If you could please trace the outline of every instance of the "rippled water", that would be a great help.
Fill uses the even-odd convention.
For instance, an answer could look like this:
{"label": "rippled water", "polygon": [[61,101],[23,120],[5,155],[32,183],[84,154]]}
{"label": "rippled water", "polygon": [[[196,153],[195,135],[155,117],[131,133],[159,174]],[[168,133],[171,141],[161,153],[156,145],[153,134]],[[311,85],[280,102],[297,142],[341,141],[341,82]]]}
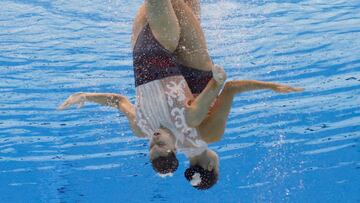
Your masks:
{"label": "rippled water", "polygon": [[221,156],[221,181],[212,190],[201,192],[192,189],[182,175],[187,165],[184,155],[178,156],[182,164],[174,177],[163,179],[154,174],[147,157],[147,142],[132,136],[124,115],[115,110],[90,104],[80,110],[74,109],[62,112],[56,111],[57,105],[73,92],[112,92],[127,95],[134,101],[134,90],[130,41],[132,19],[142,0],[87,0],[83,1],[47,0],[0,0],[0,202],[138,202],[142,201],[201,202],[360,202],[360,107],[360,2],[356,0],[344,1],[337,0],[323,1],[314,0],[300,1],[242,1],[228,0],[203,2],[203,25],[211,54],[215,63],[223,65],[230,79],[253,79],[278,82],[306,88],[305,93],[281,95],[266,91],[246,93],[236,97],[223,140],[210,146]]}

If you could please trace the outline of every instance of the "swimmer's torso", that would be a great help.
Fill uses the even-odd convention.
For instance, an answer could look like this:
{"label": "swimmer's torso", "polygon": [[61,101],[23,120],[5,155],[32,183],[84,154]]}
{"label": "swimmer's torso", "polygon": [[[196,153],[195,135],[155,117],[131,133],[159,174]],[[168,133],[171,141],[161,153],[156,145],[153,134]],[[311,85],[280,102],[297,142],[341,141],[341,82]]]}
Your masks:
{"label": "swimmer's torso", "polygon": [[[178,63],[174,55],[159,44],[153,36],[148,23],[140,33],[135,44],[133,52],[134,71],[136,91],[136,121],[139,128],[150,138],[157,129],[164,127],[170,130],[176,138],[176,148],[180,151],[191,157],[201,154],[207,148],[207,144],[201,139],[195,128],[191,128],[187,125],[185,117],[185,109],[187,102],[193,98],[193,94],[198,94],[205,88],[212,75],[212,71],[204,71],[185,67]],[[186,78],[189,78],[187,82]],[[192,88],[189,88],[190,84]]]}
{"label": "swimmer's torso", "polygon": [[[176,138],[176,146],[178,150],[183,152],[189,157],[200,154],[207,148],[207,144],[199,136],[196,129],[188,126],[185,119],[185,110],[186,104],[189,99],[193,99],[193,95],[199,94],[206,86],[212,77],[211,68],[212,64],[211,60],[198,59],[194,61],[193,56],[186,57],[192,51],[189,49],[178,48],[188,46],[185,42],[190,41],[181,37],[178,47],[173,54],[163,47],[156,39],[151,30],[150,26],[146,20],[143,7],[139,12],[135,20],[133,32],[133,49],[134,71],[136,91],[136,116],[137,124],[146,135],[150,137],[158,128],[163,127],[167,128],[172,131]],[[206,47],[201,47],[202,43],[194,43],[190,48],[202,48],[190,54],[196,54],[196,57],[208,57]],[[191,65],[202,68],[189,68],[181,63],[196,62],[189,65]],[[201,42],[202,32],[190,38],[194,39],[198,38]],[[200,65],[200,61],[206,61],[210,62],[211,66],[207,66],[205,62]],[[180,34],[186,38],[187,34]]]}

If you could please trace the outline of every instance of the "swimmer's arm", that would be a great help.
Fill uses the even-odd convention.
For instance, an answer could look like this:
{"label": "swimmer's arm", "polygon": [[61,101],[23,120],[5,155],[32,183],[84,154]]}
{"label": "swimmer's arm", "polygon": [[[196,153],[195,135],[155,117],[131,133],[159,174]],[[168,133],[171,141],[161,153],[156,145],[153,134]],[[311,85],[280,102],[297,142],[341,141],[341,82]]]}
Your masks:
{"label": "swimmer's arm", "polygon": [[[118,109],[124,113],[128,119],[130,123],[131,128],[135,136],[140,137],[146,137],[146,136],[138,126],[136,120],[136,114],[134,106],[131,103],[126,97],[122,98],[121,98],[118,103]],[[121,96],[120,94],[119,96]]]}
{"label": "swimmer's arm", "polygon": [[170,0],[145,0],[145,7],[147,19],[149,23],[152,32],[155,37],[160,43],[165,48],[173,53],[178,46],[179,41],[180,37],[180,28],[179,23],[177,17],[173,8],[172,1]]}
{"label": "swimmer's arm", "polygon": [[252,80],[233,80],[235,81],[230,81],[226,83],[226,86],[228,90],[234,93],[240,93],[250,91],[259,90],[263,90],[267,89],[272,90],[279,93],[300,92],[304,90],[303,88],[298,88],[292,87],[285,85],[276,83],[260,81]]}
{"label": "swimmer's arm", "polygon": [[120,100],[121,101],[126,100],[126,97],[125,97],[121,95],[108,93],[85,93],[79,92],[81,93],[76,93],[70,96],[59,106],[58,110],[63,110],[73,105],[77,105],[77,108],[81,108],[84,104],[86,102],[94,102],[102,105],[111,107],[118,108]]}
{"label": "swimmer's arm", "polygon": [[63,110],[71,106],[72,105],[77,105],[78,109],[82,107],[86,101],[90,102],[94,102],[102,105],[116,108],[121,111],[125,114],[129,121],[134,134],[139,137],[145,137],[145,135],[136,124],[136,118],[135,109],[129,100],[124,96],[118,94],[106,93],[78,93],[71,95],[64,103],[59,106],[58,110]]}

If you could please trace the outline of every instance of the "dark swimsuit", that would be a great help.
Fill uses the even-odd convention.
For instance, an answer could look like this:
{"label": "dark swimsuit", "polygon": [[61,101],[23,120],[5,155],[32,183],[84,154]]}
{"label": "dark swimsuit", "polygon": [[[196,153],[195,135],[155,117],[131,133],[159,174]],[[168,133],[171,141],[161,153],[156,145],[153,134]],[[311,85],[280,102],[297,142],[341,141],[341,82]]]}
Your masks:
{"label": "dark swimsuit", "polygon": [[185,79],[193,95],[194,94],[200,94],[212,77],[212,71],[204,71],[191,68],[185,66],[180,64],[172,53],[164,48],[155,38],[152,33],[148,23],[140,33],[136,41],[133,52],[133,59],[135,82],[136,87],[147,83],[152,81],[157,80],[168,77],[178,75],[182,75]]}

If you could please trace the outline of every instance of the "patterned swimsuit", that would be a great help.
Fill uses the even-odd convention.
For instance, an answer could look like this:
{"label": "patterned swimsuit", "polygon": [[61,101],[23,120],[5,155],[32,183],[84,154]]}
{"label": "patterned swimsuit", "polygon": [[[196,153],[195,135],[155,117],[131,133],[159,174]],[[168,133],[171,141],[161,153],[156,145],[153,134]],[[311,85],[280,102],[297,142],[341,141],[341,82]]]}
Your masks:
{"label": "patterned swimsuit", "polygon": [[187,156],[192,157],[201,153],[207,148],[207,144],[200,138],[195,128],[192,128],[187,125],[185,118],[185,107],[188,100],[193,98],[193,94],[199,94],[206,86],[209,81],[212,77],[212,71],[203,71],[189,68],[182,65],[177,61],[173,54],[160,45],[153,35],[149,25],[147,24],[139,35],[133,51],[134,71],[136,91],[136,116],[137,124],[144,133],[150,138],[156,130],[162,127],[168,128],[176,136],[176,148]]}

